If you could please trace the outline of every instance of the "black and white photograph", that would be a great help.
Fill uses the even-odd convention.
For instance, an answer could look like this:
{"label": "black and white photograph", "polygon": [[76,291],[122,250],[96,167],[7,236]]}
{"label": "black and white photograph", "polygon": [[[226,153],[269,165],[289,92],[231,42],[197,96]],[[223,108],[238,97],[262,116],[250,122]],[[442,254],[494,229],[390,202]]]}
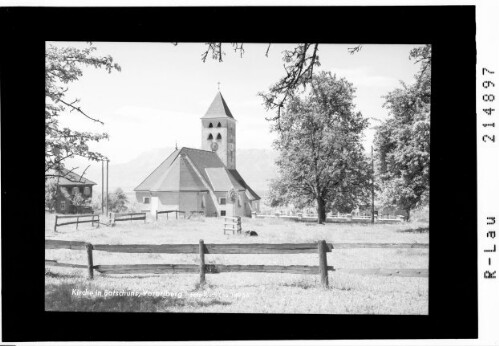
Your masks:
{"label": "black and white photograph", "polygon": [[99,4],[77,7],[48,0],[42,6],[0,5],[0,104],[2,133],[1,204],[1,341],[13,343],[163,343],[320,344],[426,344],[493,344],[497,339],[497,191],[497,58],[497,21],[490,20],[499,8],[487,5],[341,2],[298,4],[186,3],[171,0],[171,4]]}
{"label": "black and white photograph", "polygon": [[101,312],[317,314],[342,315],[429,315],[429,266],[430,144],[432,85],[432,44],[423,42],[419,44],[199,42],[123,42],[45,41],[45,311]]}

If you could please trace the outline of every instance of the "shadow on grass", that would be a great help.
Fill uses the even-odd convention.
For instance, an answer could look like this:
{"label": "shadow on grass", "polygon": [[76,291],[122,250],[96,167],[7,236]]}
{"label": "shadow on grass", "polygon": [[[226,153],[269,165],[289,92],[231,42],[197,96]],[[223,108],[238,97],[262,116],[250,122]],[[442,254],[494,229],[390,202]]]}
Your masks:
{"label": "shadow on grass", "polygon": [[401,230],[397,230],[397,232],[402,233],[428,233],[429,231],[429,227],[419,227],[417,228],[405,229]]}
{"label": "shadow on grass", "polygon": [[[125,295],[119,296],[115,295],[109,296],[104,296],[104,290],[88,285],[62,283],[60,284],[50,284],[45,286],[45,311],[83,311],[106,312],[166,312],[186,306],[193,307],[208,307],[216,305],[226,306],[232,303],[214,299],[203,301],[174,295],[156,296],[143,296]],[[94,292],[93,295],[75,295],[76,290]],[[101,295],[95,294],[95,292],[101,292]]]}
{"label": "shadow on grass", "polygon": [[46,269],[45,273],[45,277],[48,278],[68,279],[71,278],[71,279],[78,278],[82,278],[80,277],[82,276],[77,273],[59,273],[53,272],[48,269]]}
{"label": "shadow on grass", "polygon": [[308,289],[313,288],[317,288],[318,286],[318,285],[314,283],[300,282],[295,282],[291,283],[283,283],[278,286],[281,286],[295,288]]}

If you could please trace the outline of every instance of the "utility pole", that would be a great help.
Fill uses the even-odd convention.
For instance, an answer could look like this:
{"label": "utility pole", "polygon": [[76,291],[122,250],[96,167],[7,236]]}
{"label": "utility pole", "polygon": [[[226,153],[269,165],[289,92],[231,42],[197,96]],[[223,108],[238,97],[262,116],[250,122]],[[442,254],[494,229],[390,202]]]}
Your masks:
{"label": "utility pole", "polygon": [[102,160],[102,175],[101,184],[102,188],[101,199],[101,213],[104,214],[104,160]]}
{"label": "utility pole", "polygon": [[109,161],[110,160],[106,159],[106,215],[108,215],[109,211],[109,203],[108,199],[109,195],[108,187],[109,175]]}
{"label": "utility pole", "polygon": [[372,202],[371,205],[371,223],[374,224],[374,214],[375,210],[374,205],[374,201],[375,197],[374,192],[374,165],[373,150],[373,146],[371,146],[371,164],[372,168],[371,185]]}

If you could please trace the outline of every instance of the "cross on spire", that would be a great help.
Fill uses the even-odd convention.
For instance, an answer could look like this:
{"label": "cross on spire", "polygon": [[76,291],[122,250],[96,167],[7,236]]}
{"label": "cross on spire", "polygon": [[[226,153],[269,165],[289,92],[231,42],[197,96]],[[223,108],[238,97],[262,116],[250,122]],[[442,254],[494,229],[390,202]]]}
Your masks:
{"label": "cross on spire", "polygon": [[220,84],[222,83],[218,82],[217,85],[218,83],[218,91],[220,91]]}

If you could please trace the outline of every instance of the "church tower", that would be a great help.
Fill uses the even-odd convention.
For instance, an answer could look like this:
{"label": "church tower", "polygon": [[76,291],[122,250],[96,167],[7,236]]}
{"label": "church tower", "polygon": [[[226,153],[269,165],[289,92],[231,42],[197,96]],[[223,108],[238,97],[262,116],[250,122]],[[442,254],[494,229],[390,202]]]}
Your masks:
{"label": "church tower", "polygon": [[236,159],[235,155],[236,145],[236,122],[229,109],[221,93],[218,92],[206,113],[201,119],[202,123],[202,149],[216,152],[228,169],[236,169]]}

